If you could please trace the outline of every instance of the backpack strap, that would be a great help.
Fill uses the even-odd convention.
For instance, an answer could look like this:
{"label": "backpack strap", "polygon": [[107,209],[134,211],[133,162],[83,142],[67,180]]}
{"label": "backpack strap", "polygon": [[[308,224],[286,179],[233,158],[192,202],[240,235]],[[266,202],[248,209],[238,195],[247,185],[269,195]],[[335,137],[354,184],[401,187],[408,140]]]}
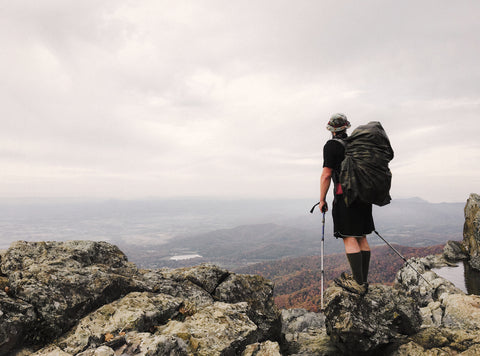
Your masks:
{"label": "backpack strap", "polygon": [[342,139],[334,137],[335,138],[331,138],[334,140],[342,144],[345,149],[346,147],[346,141],[345,143],[344,139]]}
{"label": "backpack strap", "polygon": [[[338,172],[334,170],[333,175],[334,173],[334,182],[336,182],[334,186],[334,194],[336,195],[343,194],[343,190],[341,185],[340,180],[339,172]],[[347,143],[343,140],[344,139],[334,137],[332,139],[340,143],[341,143],[344,148],[345,151]]]}

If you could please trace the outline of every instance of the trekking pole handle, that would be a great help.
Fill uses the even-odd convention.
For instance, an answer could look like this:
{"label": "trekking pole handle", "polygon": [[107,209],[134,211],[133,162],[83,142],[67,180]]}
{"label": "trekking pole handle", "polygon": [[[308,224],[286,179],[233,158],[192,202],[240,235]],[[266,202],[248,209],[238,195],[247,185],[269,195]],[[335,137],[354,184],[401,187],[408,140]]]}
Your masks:
{"label": "trekking pole handle", "polygon": [[[328,207],[327,203],[325,201],[325,204],[322,209],[322,213],[325,213],[327,211]],[[313,213],[316,206],[320,205],[320,202],[317,203],[311,208],[310,213]]]}

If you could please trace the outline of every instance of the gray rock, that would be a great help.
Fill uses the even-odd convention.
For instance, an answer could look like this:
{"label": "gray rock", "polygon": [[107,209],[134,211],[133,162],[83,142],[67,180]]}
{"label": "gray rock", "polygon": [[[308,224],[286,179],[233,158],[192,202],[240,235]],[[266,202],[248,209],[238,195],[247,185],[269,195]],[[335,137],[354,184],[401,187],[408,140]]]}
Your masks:
{"label": "gray rock", "polygon": [[326,332],[325,323],[325,315],[320,313],[309,312],[304,309],[293,309],[285,310],[281,310],[282,316],[282,333],[284,337],[283,345],[282,349],[289,355],[321,355],[325,356],[330,355],[339,355],[340,351],[332,342]]}
{"label": "gray rock", "polygon": [[444,247],[443,253],[443,257],[448,261],[456,261],[465,260],[469,258],[468,252],[462,242],[456,241],[447,241],[447,242]]}
{"label": "gray rock", "polygon": [[[116,355],[191,355],[240,355],[249,344],[252,352],[267,354],[275,351],[281,338],[280,314],[273,301],[273,284],[259,276],[236,275],[213,265],[203,265],[184,269],[139,270],[127,261],[126,256],[116,247],[107,243],[86,241],[15,243],[2,257],[0,268],[3,274],[0,282],[11,289],[10,295],[0,291],[0,354],[48,356],[53,355],[110,356],[112,352]],[[27,348],[19,350],[13,348],[26,345],[26,339],[39,351],[34,352]]]}
{"label": "gray rock", "polygon": [[420,308],[422,319],[422,328],[429,327],[433,327],[433,326],[437,327],[441,326],[443,316],[443,312],[442,305],[439,301],[435,301],[428,304],[426,307]]}
{"label": "gray rock", "polygon": [[281,356],[279,344],[277,342],[267,341],[266,342],[247,345],[244,352],[243,351],[242,356]]}
{"label": "gray rock", "polygon": [[452,328],[457,328],[476,332],[480,331],[480,297],[475,295],[453,294],[445,293],[439,298],[444,311],[442,319],[442,326]]}
{"label": "gray rock", "polygon": [[281,315],[274,303],[273,294],[273,283],[260,276],[250,275],[230,274],[226,280],[217,287],[214,294],[214,298],[219,301],[230,303],[247,302],[249,307],[248,311],[248,315],[253,322],[258,326],[260,332],[258,336],[260,340],[267,339],[279,341],[275,339],[281,335]]}
{"label": "gray rock", "polygon": [[401,345],[391,352],[384,353],[387,355],[395,356],[438,355],[450,355],[477,356],[480,349],[480,337],[478,333],[474,333],[459,329],[450,329],[441,327],[435,328],[424,328],[418,333],[404,340]]}
{"label": "gray rock", "polygon": [[13,243],[2,258],[1,271],[7,276],[14,297],[33,305],[37,313],[38,320],[36,324],[35,335],[29,335],[29,339],[38,342],[44,342],[52,339],[60,335],[74,325],[76,321],[98,307],[115,300],[131,291],[134,287],[131,282],[131,276],[136,273],[136,268],[128,262],[126,256],[115,246],[103,242],[81,241],[55,242],[19,242]]}
{"label": "gray rock", "polygon": [[23,343],[28,344],[30,340],[26,339],[27,336],[33,334],[35,330],[36,313],[32,305],[21,300],[15,300],[10,297],[4,292],[0,290],[0,355],[4,355],[16,345]]}
{"label": "gray rock", "polygon": [[480,271],[480,255],[472,257],[469,261],[469,265],[474,269],[478,271]]}
{"label": "gray rock", "polygon": [[178,270],[181,275],[186,279],[205,290],[207,293],[213,294],[215,290],[231,273],[226,270],[222,269],[217,266],[210,264],[201,264],[203,265]]}
{"label": "gray rock", "polygon": [[[273,284],[261,277],[235,274],[212,265],[178,269],[137,270],[116,247],[105,243],[80,241],[64,243],[16,243],[2,255],[0,263],[0,286],[10,287],[9,294],[0,291],[0,355],[29,356],[75,355],[80,356],[143,355],[293,355],[338,355],[368,353],[390,355],[434,355],[449,354],[476,355],[480,349],[480,299],[476,296],[467,296],[430,269],[450,264],[446,256],[430,256],[409,261],[422,276],[406,265],[398,272],[395,288],[379,285],[371,286],[368,294],[362,298],[334,286],[327,289],[325,315],[300,309],[278,311],[273,302]],[[13,349],[29,342],[32,348]]]}
{"label": "gray rock", "polygon": [[363,297],[346,291],[339,287],[335,286],[328,288],[326,292],[326,306],[325,311],[327,332],[335,345],[345,354],[358,354],[364,352],[372,352],[387,344],[392,342],[399,338],[418,332],[422,321],[419,308],[411,298],[407,297],[405,293],[400,290],[382,285],[370,286],[369,292]]}
{"label": "gray rock", "polygon": [[[42,349],[41,351],[33,353],[27,355],[38,356],[72,356],[72,354],[68,353],[65,352],[55,345],[49,345],[51,346]],[[19,356],[17,353],[15,356]]]}
{"label": "gray rock", "polygon": [[219,355],[238,355],[244,350],[247,345],[255,342],[258,337],[257,326],[247,317],[248,305],[246,302],[231,304],[216,301],[213,305],[206,307],[190,316],[183,321],[172,320],[165,326],[158,329],[156,335],[161,335],[167,337],[175,337],[180,338],[185,341],[189,354],[210,356]]}
{"label": "gray rock", "polygon": [[91,349],[81,353],[75,354],[77,356],[115,356],[115,351],[111,348],[107,346],[101,346],[95,349]]}
{"label": "gray rock", "polygon": [[131,355],[140,356],[161,355],[184,356],[189,356],[188,347],[185,341],[181,337],[160,335],[156,334],[131,332],[126,334],[126,344],[115,351],[119,355]]}
{"label": "gray rock", "polygon": [[84,318],[66,335],[57,341],[57,345],[64,351],[72,354],[76,354],[83,351],[89,347],[102,344],[106,341],[107,335],[111,342],[116,338],[120,340],[127,332],[134,331],[143,332],[148,331],[152,332],[158,327],[167,323],[169,319],[173,318],[179,314],[179,310],[182,305],[182,300],[167,295],[159,294],[154,294],[147,292],[132,292],[123,298],[101,307]]}
{"label": "gray rock", "polygon": [[465,221],[463,231],[463,242],[471,258],[473,258],[480,255],[480,195],[471,193],[469,197],[466,204],[465,209],[464,207]]}
{"label": "gray rock", "polygon": [[397,272],[395,283],[398,287],[404,290],[408,296],[412,297],[420,307],[425,307],[430,303],[438,300],[441,294],[446,293],[456,293],[465,294],[451,282],[437,275],[437,274],[430,269],[448,265],[440,256],[428,256],[423,258],[413,258],[408,260],[408,263]]}
{"label": "gray rock", "polygon": [[141,271],[141,278],[136,281],[138,289],[158,293],[166,294],[187,300],[198,307],[202,307],[212,304],[214,300],[210,293],[209,293],[199,285],[195,284],[186,278],[182,270],[159,269],[161,270],[147,270]]}
{"label": "gray rock", "polygon": [[320,313],[308,312],[307,310],[299,308],[299,309],[281,309],[282,325],[282,334],[293,334],[303,332],[309,329],[316,329],[321,328],[325,326],[325,318],[324,314]]}

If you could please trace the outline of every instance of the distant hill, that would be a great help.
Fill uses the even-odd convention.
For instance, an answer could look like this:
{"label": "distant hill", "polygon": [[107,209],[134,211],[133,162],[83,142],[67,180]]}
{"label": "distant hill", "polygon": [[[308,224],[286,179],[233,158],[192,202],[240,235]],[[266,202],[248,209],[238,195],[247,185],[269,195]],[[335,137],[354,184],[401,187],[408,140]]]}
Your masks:
{"label": "distant hill", "polygon": [[[176,238],[160,246],[149,246],[148,251],[142,251],[138,245],[134,250],[128,245],[122,247],[132,261],[141,266],[168,267],[178,267],[198,264],[204,262],[208,262],[231,268],[243,266],[259,262],[276,260],[287,257],[295,257],[320,254],[321,248],[321,237],[318,232],[271,224],[259,224],[239,226],[231,229],[222,229],[189,237]],[[327,245],[330,252],[340,252],[343,248],[343,244],[331,236]],[[173,255],[198,254],[203,257],[188,260],[174,261],[170,259]]]}
{"label": "distant hill", "polygon": [[[149,268],[190,266],[205,262],[213,263],[229,269],[233,269],[255,263],[293,257],[320,255],[322,223],[320,214],[317,209],[314,214],[309,214],[310,203],[296,201],[291,210],[286,208],[288,204],[283,205],[284,211],[278,211],[271,216],[262,216],[259,211],[270,211],[267,207],[259,203],[255,211],[254,206],[245,205],[244,208],[256,213],[257,223],[242,224],[231,228],[221,228],[202,233],[178,235],[162,243],[150,244],[146,240],[128,239],[117,243],[126,252],[131,261],[142,267]],[[389,242],[404,246],[421,247],[443,244],[450,240],[461,240],[464,220],[463,203],[443,203],[435,204],[416,198],[409,199],[395,199],[388,205],[380,208],[374,207],[374,217],[376,228]],[[333,237],[331,212],[326,213],[325,233],[325,255],[343,252],[343,242]],[[381,246],[385,243],[375,235],[370,235],[369,240],[371,246]],[[174,260],[170,259],[177,255],[201,255],[201,258]],[[239,206],[229,208],[228,213],[230,217]],[[223,222],[222,218],[218,215],[218,221]],[[242,214],[246,214],[244,209]]]}
{"label": "distant hill", "polygon": [[[275,282],[275,303],[282,308],[304,308],[311,311],[318,311],[320,307],[321,283],[321,256],[310,256],[298,258],[287,258],[276,261],[260,263],[236,269],[237,273],[259,274]],[[389,246],[383,246],[373,247],[369,275],[369,283],[392,284],[399,269],[403,266],[404,262]],[[350,272],[350,268],[344,253],[325,256],[324,260],[325,280],[324,284],[325,288],[344,271]],[[441,253],[444,245],[417,248],[393,245],[405,258],[418,257]]]}
{"label": "distant hill", "polygon": [[[390,204],[382,207],[373,206],[373,213],[376,229],[392,243],[397,243],[401,245],[418,247],[442,244],[449,240],[461,240],[463,236],[464,212],[465,203],[431,203],[419,198],[409,198],[407,199],[393,199]],[[305,214],[276,221],[279,224],[303,229],[321,231],[321,215],[317,209],[314,214]],[[329,211],[326,215],[326,236],[332,236],[332,218]],[[379,239],[373,238],[372,243],[380,245],[384,243]]]}
{"label": "distant hill", "polygon": [[[186,199],[153,199],[129,201],[115,200],[102,201],[64,200],[0,200],[0,225],[0,249],[7,249],[12,242],[19,240],[34,241],[53,240],[58,241],[91,239],[108,241],[117,245],[127,254],[130,260],[139,266],[147,268],[188,266],[204,262],[211,262],[229,268],[239,267],[253,263],[291,257],[319,254],[322,226],[318,208],[313,215],[308,212],[315,201],[310,199],[256,199],[234,200],[208,199]],[[449,240],[461,240],[464,220],[463,211],[465,203],[447,203],[433,204],[417,198],[407,199],[395,199],[385,207],[374,207],[374,218],[377,229],[390,243],[418,247],[442,244]],[[343,243],[333,237],[331,211],[326,214],[325,235],[325,250],[328,255],[343,251]],[[198,259],[170,260],[173,255],[198,255],[204,256]],[[374,235],[369,240],[371,245],[383,245],[382,241]]]}

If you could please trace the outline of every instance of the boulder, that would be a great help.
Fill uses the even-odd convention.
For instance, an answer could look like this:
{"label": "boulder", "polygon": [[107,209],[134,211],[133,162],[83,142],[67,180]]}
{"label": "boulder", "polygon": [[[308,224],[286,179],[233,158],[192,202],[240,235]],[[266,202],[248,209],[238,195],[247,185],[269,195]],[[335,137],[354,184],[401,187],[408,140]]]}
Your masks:
{"label": "boulder", "polygon": [[325,325],[325,314],[310,312],[304,309],[284,309],[281,311],[282,319],[282,332],[284,344],[282,348],[287,355],[319,355],[330,356],[339,355],[340,351],[332,342],[326,332]]}
{"label": "boulder", "polygon": [[415,303],[425,305],[421,309],[422,321],[422,328],[420,332],[406,339],[391,355],[401,356],[405,355],[448,355],[452,354],[467,355],[477,355],[480,348],[480,297],[475,295],[467,295],[455,287],[448,281],[438,276],[429,270],[435,257],[428,256],[423,258],[409,260],[418,270],[423,271],[423,275],[431,284],[423,283],[421,287],[415,286],[415,281],[420,282],[419,278],[413,276],[408,266],[403,267],[397,274],[397,287],[402,288],[406,293],[414,298]]}
{"label": "boulder", "polygon": [[182,300],[163,294],[155,294],[147,292],[132,292],[123,298],[101,307],[84,318],[66,335],[58,340],[56,343],[64,351],[73,354],[79,353],[90,347],[101,345],[106,342],[111,342],[118,338],[118,343],[122,343],[126,333],[131,331],[146,332],[151,332],[160,325],[164,325],[172,318],[178,315],[183,303]]}
{"label": "boulder", "polygon": [[30,304],[20,300],[15,300],[10,297],[4,292],[0,290],[0,355],[5,355],[16,345],[24,343],[27,337],[34,328],[33,326],[37,319],[34,307]]}
{"label": "boulder", "polygon": [[140,271],[141,276],[135,281],[139,290],[165,294],[175,297],[188,300],[190,304],[193,304],[197,307],[201,307],[209,305],[214,302],[213,296],[200,286],[185,278],[183,270],[181,271],[166,269],[162,269],[158,270],[146,270]]}
{"label": "boulder", "polygon": [[[150,294],[141,294],[147,304],[141,304],[135,309],[134,305],[129,305],[140,295],[132,294],[127,296],[131,301],[121,300],[108,306],[107,310],[101,310],[85,318],[68,337],[58,342],[56,346],[50,346],[34,354],[34,356],[45,356],[53,347],[70,355],[88,356],[105,355],[185,355],[201,355],[205,356],[226,355],[239,355],[250,344],[256,339],[255,334],[258,327],[247,317],[248,303],[229,304],[218,302],[197,311],[193,311],[182,315],[180,307],[179,313],[172,312],[178,301],[173,298],[167,298],[161,304],[165,307],[154,306],[155,298],[166,298],[160,296],[156,297]],[[115,313],[112,309],[123,306],[127,307],[123,312]],[[142,305],[148,308],[142,316]],[[165,319],[170,313],[172,318]],[[149,323],[144,323],[146,317]],[[148,331],[141,331],[148,327]],[[124,328],[118,329],[123,324]],[[81,347],[82,352],[78,352]]]}
{"label": "boulder", "polygon": [[445,262],[441,256],[428,256],[423,258],[410,258],[407,262],[397,273],[395,281],[395,285],[405,291],[406,295],[411,296],[420,307],[427,307],[432,302],[437,301],[440,295],[444,293],[454,293],[465,294],[451,282],[439,276],[430,269],[450,265]]}
{"label": "boulder", "polygon": [[236,355],[241,353],[247,345],[255,342],[257,338],[257,326],[247,317],[248,305],[246,302],[231,304],[220,302],[215,303],[189,316],[183,321],[172,320],[164,327],[159,328],[157,333],[165,337],[174,337],[182,339],[187,344],[186,351],[190,354],[210,356],[217,355]]}
{"label": "boulder", "polygon": [[478,333],[474,333],[459,329],[451,329],[442,327],[434,328],[423,328],[419,333],[418,333],[404,340],[402,344],[398,346],[391,352],[386,351],[388,355],[395,356],[431,355],[452,355],[473,356],[477,355],[480,348],[480,337]]}
{"label": "boulder", "polygon": [[437,327],[441,326],[442,322],[443,314],[442,304],[438,301],[431,301],[426,307],[420,308],[422,319],[422,328],[429,327]]}
{"label": "boulder", "polygon": [[443,251],[443,257],[448,261],[457,261],[470,259],[469,258],[468,252],[462,242],[457,241],[453,241],[449,240],[445,245]]}
{"label": "boulder", "polygon": [[104,242],[82,241],[54,242],[19,242],[13,243],[2,258],[1,270],[3,274],[7,276],[12,295],[15,299],[19,299],[33,306],[37,314],[37,319],[34,330],[29,329],[28,342],[36,344],[47,341],[59,336],[73,326],[79,319],[100,306],[117,299],[134,289],[130,277],[136,272],[136,268],[128,262],[126,256],[115,246]]}
{"label": "boulder", "polygon": [[339,287],[335,286],[326,289],[326,306],[325,310],[326,322],[326,331],[335,345],[346,355],[352,355],[377,352],[382,347],[394,341],[399,338],[414,334],[419,331],[422,321],[419,308],[412,298],[408,297],[403,291],[384,285],[371,286],[366,296],[350,293]]}
{"label": "boulder", "polygon": [[443,312],[442,323],[443,326],[451,328],[456,328],[478,332],[480,331],[480,296],[459,294],[451,294],[445,293],[439,298],[442,305]]}
{"label": "boulder", "polygon": [[[464,209],[465,219],[463,231],[463,242],[469,254],[472,259],[480,255],[480,195],[471,193],[467,201],[466,205]],[[480,270],[478,263],[474,263],[472,267]]]}
{"label": "boulder", "polygon": [[281,356],[279,344],[277,342],[267,341],[266,342],[247,345],[244,352],[243,351],[242,356]]}
{"label": "boulder", "polygon": [[258,275],[252,275],[230,274],[225,281],[224,281],[217,287],[213,296],[216,300],[228,303],[236,303],[244,301],[248,303],[248,314],[250,318],[259,328],[259,336],[260,340],[270,339],[275,340],[281,335],[281,315],[274,303],[273,294],[273,283]]}
{"label": "boulder", "polygon": [[480,271],[480,255],[478,255],[473,257],[469,260],[469,264],[474,270],[479,271]]}
{"label": "boulder", "polygon": [[216,288],[230,275],[230,272],[215,265],[211,264],[204,264],[188,268],[178,269],[177,272],[183,278],[191,282],[200,287],[210,294],[214,293]]}
{"label": "boulder", "polygon": [[150,270],[138,270],[117,247],[103,242],[81,241],[63,242],[16,242],[1,257],[0,265],[2,286],[8,287],[8,294],[0,290],[0,355],[26,356],[75,355],[88,356],[132,354],[139,355],[165,354],[180,355],[230,355],[251,354],[278,355],[281,336],[280,314],[273,301],[273,284],[262,277],[234,274],[216,266],[207,264],[189,268]]}

